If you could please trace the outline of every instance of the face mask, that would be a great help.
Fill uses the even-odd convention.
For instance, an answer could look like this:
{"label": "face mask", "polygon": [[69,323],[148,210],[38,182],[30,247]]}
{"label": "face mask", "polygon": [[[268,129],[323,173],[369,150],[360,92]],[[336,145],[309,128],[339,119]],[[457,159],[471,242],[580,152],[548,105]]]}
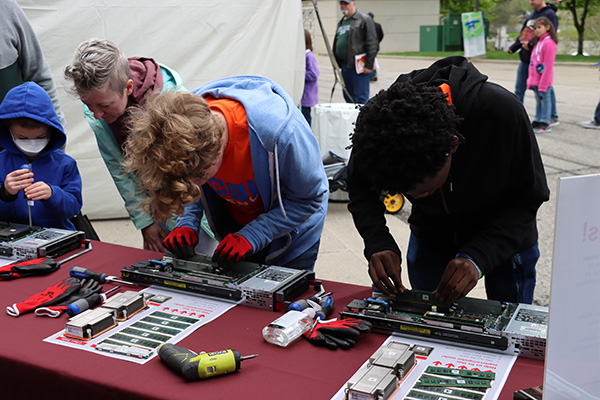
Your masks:
{"label": "face mask", "polygon": [[14,139],[13,137],[13,141],[19,150],[23,152],[27,156],[31,157],[36,156],[46,147],[50,140],[50,138],[25,140],[21,139]]}

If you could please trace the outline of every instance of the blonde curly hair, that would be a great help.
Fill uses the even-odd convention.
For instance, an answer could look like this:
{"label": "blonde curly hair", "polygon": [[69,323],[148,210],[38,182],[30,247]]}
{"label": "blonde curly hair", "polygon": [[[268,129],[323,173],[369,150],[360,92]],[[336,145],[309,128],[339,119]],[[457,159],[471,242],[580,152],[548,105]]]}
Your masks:
{"label": "blonde curly hair", "polygon": [[190,178],[206,178],[206,169],[214,164],[222,151],[223,127],[212,114],[208,104],[201,96],[185,92],[165,92],[161,94],[152,94],[147,100],[144,108],[133,108],[130,117],[130,133],[124,145],[124,166],[126,171],[135,174],[143,187],[150,195],[144,206],[149,208],[155,220],[168,220],[173,213],[180,215],[183,213],[183,205],[197,201],[201,195],[200,188]]}

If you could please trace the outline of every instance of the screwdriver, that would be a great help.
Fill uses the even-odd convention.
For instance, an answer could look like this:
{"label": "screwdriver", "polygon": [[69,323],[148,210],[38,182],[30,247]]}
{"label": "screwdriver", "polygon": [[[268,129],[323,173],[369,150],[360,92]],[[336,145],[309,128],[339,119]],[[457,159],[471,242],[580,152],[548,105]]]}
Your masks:
{"label": "screwdriver", "polygon": [[176,372],[181,373],[187,381],[196,381],[202,379],[230,373],[237,371],[241,366],[241,361],[248,359],[257,357],[258,354],[247,356],[241,356],[237,350],[225,350],[208,353],[202,352],[198,354],[186,348],[167,343],[159,347],[158,354],[161,359],[168,367]]}
{"label": "screwdriver", "polygon": [[292,303],[288,307],[288,311],[293,310],[302,311],[310,307],[314,308],[318,308],[320,300],[323,296],[331,295],[332,292],[325,293],[325,289],[320,280],[315,285],[315,290],[319,289],[318,293],[309,297],[308,299],[301,299]]}
{"label": "screwdriver", "polygon": [[121,283],[134,286],[138,286],[136,283],[120,280],[115,276],[108,276],[107,274],[103,273],[100,274],[88,269],[81,267],[75,266],[70,269],[70,276],[74,277],[85,278],[89,278],[99,282],[104,283],[108,281]]}
{"label": "screwdriver", "polygon": [[69,316],[74,316],[84,311],[92,308],[96,306],[105,302],[108,294],[120,288],[120,285],[111,289],[104,293],[96,293],[86,298],[79,299],[72,303],[68,306],[66,311]]}
{"label": "screwdriver", "polygon": [[334,302],[334,298],[330,296],[326,296],[321,299],[320,303],[321,307],[319,311],[317,311],[315,318],[322,319],[326,319],[326,317],[330,315],[333,310]]}
{"label": "screwdriver", "polygon": [[[23,197],[27,200],[28,210],[29,223],[29,227],[32,228],[32,223],[31,206],[35,206],[33,200],[28,199],[24,192]],[[24,164],[20,166],[20,169],[27,169],[31,172],[33,167],[29,164]]]}
{"label": "screwdriver", "polygon": [[308,336],[310,336],[319,321],[326,319],[328,315],[330,315],[333,310],[334,302],[334,298],[330,296],[326,296],[321,299],[320,305],[320,309],[316,313],[314,322],[309,332]]}

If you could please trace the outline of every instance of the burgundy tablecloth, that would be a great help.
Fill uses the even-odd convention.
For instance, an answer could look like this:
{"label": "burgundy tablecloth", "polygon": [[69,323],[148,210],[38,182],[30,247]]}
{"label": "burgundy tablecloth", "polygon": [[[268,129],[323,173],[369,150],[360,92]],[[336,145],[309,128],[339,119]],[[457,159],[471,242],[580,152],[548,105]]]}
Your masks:
{"label": "burgundy tablecloth", "polygon": [[[215,399],[329,399],[362,364],[386,340],[386,334],[368,334],[348,351],[333,351],[315,347],[302,339],[285,348],[266,343],[261,336],[261,329],[277,317],[277,313],[246,307],[238,306],[193,333],[178,344],[198,352],[237,349],[242,355],[259,354],[258,358],[244,361],[241,370],[236,373],[198,382],[188,383],[163,365],[157,356],[143,366],[96,354],[47,343],[43,339],[63,328],[68,316],[55,319],[38,317],[30,313],[16,318],[0,312],[0,379],[2,396],[17,395],[21,398],[72,399],[186,399],[198,398]],[[77,265],[120,277],[121,266],[162,256],[158,253],[92,241],[93,250],[61,266],[60,270],[48,276],[26,278],[9,281],[0,281],[0,305],[7,306],[23,300],[68,276],[69,268]],[[515,390],[541,384],[543,379],[543,362],[519,358],[516,363],[500,398],[511,399]],[[334,292],[336,314],[353,299],[368,297],[370,288],[325,281],[325,289]],[[106,289],[113,284],[105,284]]]}

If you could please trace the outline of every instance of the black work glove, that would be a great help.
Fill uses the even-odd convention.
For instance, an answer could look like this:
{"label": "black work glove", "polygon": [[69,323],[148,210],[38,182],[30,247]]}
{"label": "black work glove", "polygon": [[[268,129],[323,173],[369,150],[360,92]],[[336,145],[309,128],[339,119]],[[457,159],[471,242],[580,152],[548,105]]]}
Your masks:
{"label": "black work glove", "polygon": [[183,259],[187,259],[192,258],[195,254],[195,247],[198,243],[198,238],[196,232],[192,229],[188,227],[178,227],[173,229],[163,241],[165,247],[178,258]]}
{"label": "black work glove", "polygon": [[310,330],[304,333],[304,337],[314,345],[326,347],[335,351],[338,347],[346,350],[352,347],[360,337],[361,333],[367,333],[371,331],[372,325],[370,322],[354,318],[346,319],[322,323],[318,323],[311,332]]}
{"label": "black work glove", "polygon": [[55,271],[59,268],[59,264],[51,257],[46,257],[23,261],[18,261],[0,267],[0,280],[16,279],[17,278],[38,275],[44,275]]}
{"label": "black work glove", "polygon": [[56,318],[66,311],[69,305],[77,300],[87,298],[96,293],[100,293],[103,287],[96,281],[92,279],[82,279],[80,282],[80,289],[69,296],[63,298],[59,301],[51,305],[36,308],[34,312],[38,316],[44,316]]}

